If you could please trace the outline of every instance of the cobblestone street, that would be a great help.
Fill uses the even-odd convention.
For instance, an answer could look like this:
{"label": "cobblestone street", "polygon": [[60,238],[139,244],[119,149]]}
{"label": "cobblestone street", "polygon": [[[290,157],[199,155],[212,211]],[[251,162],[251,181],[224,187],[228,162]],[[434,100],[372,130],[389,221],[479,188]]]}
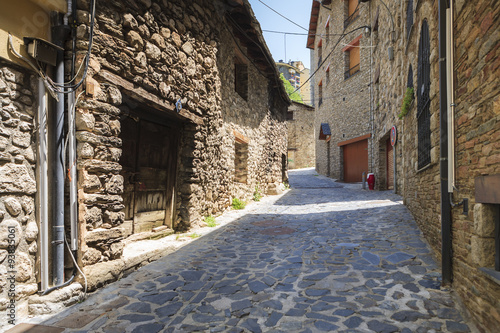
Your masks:
{"label": "cobblestone street", "polygon": [[440,270],[411,215],[402,203],[401,198],[392,193],[362,190],[360,185],[338,183],[318,175],[311,169],[290,171],[291,190],[280,196],[263,198],[261,202],[252,204],[243,211],[230,211],[216,219],[222,226],[185,246],[175,253],[167,256],[90,295],[87,300],[41,323],[52,327],[54,332],[79,332],[269,332],[470,332],[450,292],[440,289]]}

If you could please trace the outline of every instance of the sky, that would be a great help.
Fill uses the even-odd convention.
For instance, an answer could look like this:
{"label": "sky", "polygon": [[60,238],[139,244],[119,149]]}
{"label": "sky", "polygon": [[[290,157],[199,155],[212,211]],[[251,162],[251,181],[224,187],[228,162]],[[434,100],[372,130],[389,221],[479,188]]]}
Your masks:
{"label": "sky", "polygon": [[[290,60],[295,61],[302,61],[306,68],[310,68],[310,50],[306,48],[307,35],[307,31],[299,27],[299,25],[308,30],[311,9],[312,5],[312,0],[249,0],[256,17],[260,24],[268,47],[275,61],[282,60],[286,62]],[[298,26],[290,22],[277,14],[264,5],[265,4],[297,24]],[[293,35],[287,34],[266,32],[266,30],[276,31],[290,33],[297,33],[305,35]],[[285,51],[285,41],[286,43],[286,54]]]}

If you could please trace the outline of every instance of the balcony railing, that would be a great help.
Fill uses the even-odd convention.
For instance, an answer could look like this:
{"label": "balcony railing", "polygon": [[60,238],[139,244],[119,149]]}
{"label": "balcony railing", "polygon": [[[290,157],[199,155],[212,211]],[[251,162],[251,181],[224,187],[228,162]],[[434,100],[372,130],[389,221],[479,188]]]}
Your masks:
{"label": "balcony railing", "polygon": [[358,64],[356,65],[345,72],[345,79],[347,79],[354,75],[360,71],[360,64]]}

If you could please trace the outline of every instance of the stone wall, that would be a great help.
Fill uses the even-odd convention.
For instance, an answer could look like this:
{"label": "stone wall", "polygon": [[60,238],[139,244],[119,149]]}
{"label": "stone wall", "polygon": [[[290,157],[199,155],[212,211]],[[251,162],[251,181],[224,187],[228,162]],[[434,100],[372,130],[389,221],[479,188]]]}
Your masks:
{"label": "stone wall", "polygon": [[[315,75],[314,98],[316,105],[316,111],[314,129],[319,132],[321,123],[328,123],[333,132],[330,142],[330,161],[328,161],[327,142],[316,138],[316,169],[318,173],[326,175],[328,171],[328,163],[330,163],[330,176],[337,179],[343,179],[343,172],[342,149],[338,143],[371,133],[370,114],[370,90],[369,86],[370,78],[370,39],[363,35],[365,25],[369,24],[369,14],[368,6],[359,4],[359,16],[344,29],[345,10],[344,1],[333,1],[331,5],[332,11],[320,7],[315,43],[315,49],[311,67],[316,69],[318,65],[318,50],[319,36],[326,33],[326,20],[330,17],[330,37],[328,42],[323,38],[322,55],[323,63]],[[361,34],[360,44],[360,71],[352,76],[346,79],[344,75],[346,71],[345,58],[348,54],[341,50]],[[372,169],[372,140],[368,139],[368,169]],[[319,91],[318,84],[322,82],[323,97],[322,104],[319,106]],[[345,37],[339,39],[338,34],[346,33]],[[327,68],[329,68],[329,81],[327,77]]]}
{"label": "stone wall", "polygon": [[[499,309],[500,287],[479,268],[491,267],[494,256],[492,248],[492,205],[475,204],[474,180],[477,176],[499,174],[500,170],[498,164],[499,119],[498,58],[498,24],[494,18],[500,6],[487,1],[472,3],[457,0],[454,14],[455,26],[455,93],[457,106],[455,116],[456,178],[454,201],[458,202],[465,198],[469,200],[470,212],[464,216],[462,206],[455,207],[452,214],[453,254],[453,285],[483,332],[494,331],[500,321]],[[388,4],[396,22],[397,40],[390,43],[390,19],[384,10],[380,11],[378,32],[373,33],[374,53],[373,68],[380,68],[380,79],[374,86],[373,104],[375,108],[374,117],[374,139],[380,142],[379,157],[375,157],[380,182],[377,188],[384,189],[385,151],[383,144],[392,125],[397,125],[399,132],[397,155],[398,190],[439,259],[441,255],[441,227],[439,149],[439,92],[438,5],[436,1],[413,1],[414,18],[411,33],[407,35],[406,18],[407,2]],[[431,165],[419,171],[417,163],[418,137],[416,112],[418,100],[414,101],[408,114],[400,120],[397,115],[401,112],[402,101],[407,85],[410,65],[412,66],[414,87],[417,87],[418,71],[418,46],[423,19],[428,21],[430,34],[431,90]],[[388,60],[387,46],[394,46],[394,60]],[[382,4],[377,0],[371,1],[372,11]]]}
{"label": "stone wall", "polygon": [[[2,322],[6,324],[11,317],[7,316],[13,312],[6,307],[15,305],[14,319],[28,313],[28,307],[27,296],[34,294],[38,291],[36,275],[36,268],[38,244],[37,240],[39,227],[36,218],[35,204],[36,184],[36,152],[34,129],[36,128],[35,117],[37,110],[37,101],[34,93],[37,89],[38,81],[28,71],[10,63],[0,60],[0,211],[0,307]],[[15,299],[15,303],[10,302]]]}
{"label": "stone wall", "polygon": [[[377,189],[386,190],[387,173],[386,168],[386,142],[392,125],[398,128],[398,137],[395,149],[396,156],[397,190],[411,211],[437,257],[441,258],[441,244],[440,169],[439,165],[440,141],[439,119],[440,115],[438,21],[438,1],[412,0],[413,21],[408,24],[407,17],[408,1],[387,3],[389,10],[378,0],[359,5],[367,11],[372,29],[370,35],[371,59],[369,80],[357,82],[357,88],[361,93],[370,82],[371,95],[358,94],[371,106],[373,117],[373,162]],[[469,212],[464,215],[462,205],[452,209],[453,285],[483,332],[494,332],[500,323],[500,286],[491,273],[494,257],[494,216],[499,204],[476,203],[475,179],[480,176],[500,175],[500,126],[498,77],[499,73],[499,3],[488,1],[454,1],[454,74],[456,111],[454,117],[456,170],[456,180],[453,198],[455,203],[468,199]],[[430,35],[430,116],[431,162],[426,167],[418,169],[418,133],[417,114],[418,100],[414,100],[405,116],[399,117],[404,96],[408,83],[412,81],[416,93],[419,73],[418,64],[419,40],[424,19],[428,23]],[[326,141],[317,141],[317,169],[324,174],[326,162],[324,156]],[[328,122],[321,105],[317,110],[316,128],[323,122]],[[344,17],[342,13],[332,1],[332,16]],[[329,124],[336,136],[343,132],[337,123]],[[334,58],[339,65],[343,63],[343,56],[338,52]],[[342,87],[335,87],[333,100],[342,92]],[[388,48],[393,49],[394,59],[389,59]],[[322,79],[323,71],[319,71],[316,82]],[[332,92],[327,91],[323,98],[331,98]],[[374,23],[378,11],[378,25]],[[321,8],[320,15],[326,15]]]}
{"label": "stone wall", "polygon": [[500,174],[500,89],[497,81],[500,76],[500,24],[499,19],[500,3],[496,1],[483,1],[474,2],[456,1],[454,17],[455,39],[455,104],[457,105],[455,113],[456,185],[457,190],[454,194],[455,202],[465,198],[469,200],[469,215],[462,214],[463,207],[453,208],[453,268],[454,280],[453,285],[475,317],[483,331],[496,331],[500,323],[500,285],[480,269],[493,267],[494,254],[493,245],[493,210],[498,210],[498,205],[492,205],[476,203],[475,177]]}
{"label": "stone wall", "polygon": [[294,102],[289,108],[288,111],[293,113],[293,120],[287,120],[288,132],[288,157],[289,169],[295,169],[311,167],[315,167],[315,137],[316,137],[314,125],[314,108],[303,104]]}
{"label": "stone wall", "polygon": [[[82,247],[79,256],[85,272],[91,276],[91,289],[118,278],[129,268],[122,258],[123,245],[132,232],[129,221],[124,221],[124,181],[121,171],[122,140],[120,136],[124,117],[131,110],[140,110],[137,117],[150,116],[159,117],[179,130],[174,212],[173,228],[181,230],[202,224],[203,217],[222,212],[230,205],[232,198],[249,199],[258,185],[260,193],[276,194],[287,175],[283,171],[287,142],[285,116],[288,100],[282,99],[279,87],[248,60],[248,99],[243,99],[235,90],[234,60],[236,49],[245,54],[245,46],[235,39],[224,17],[226,9],[222,3],[205,0],[179,1],[143,1],[137,4],[133,1],[98,3],[96,25],[90,73],[87,85],[93,87],[94,93],[83,96],[77,107],[78,168],[79,188],[79,217]],[[247,174],[245,182],[235,180],[235,142],[239,137],[248,145]],[[78,5],[79,28],[79,53],[84,52],[88,35],[88,8],[82,0]],[[182,103],[182,108],[175,109],[178,102]]]}

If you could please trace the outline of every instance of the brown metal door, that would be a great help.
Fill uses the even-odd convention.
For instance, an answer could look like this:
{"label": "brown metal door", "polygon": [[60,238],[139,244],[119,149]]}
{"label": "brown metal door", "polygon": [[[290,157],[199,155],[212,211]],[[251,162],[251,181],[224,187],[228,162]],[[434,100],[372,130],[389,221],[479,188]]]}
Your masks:
{"label": "brown metal door", "polygon": [[122,132],[123,148],[122,159],[124,182],[124,199],[126,220],[133,220],[133,233],[151,231],[152,228],[165,224],[172,227],[177,150],[177,130],[158,124],[142,120],[137,121],[127,117],[122,123]]}
{"label": "brown metal door", "polygon": [[386,142],[386,152],[387,150],[386,157],[386,162],[387,168],[386,172],[387,178],[387,189],[393,189],[394,187],[394,158],[393,153],[394,155],[394,150],[391,144],[391,140],[389,138]]}
{"label": "brown metal door", "polygon": [[358,142],[357,142],[343,146],[344,170],[344,182],[362,182],[362,172],[368,172],[368,140],[363,140]]}

